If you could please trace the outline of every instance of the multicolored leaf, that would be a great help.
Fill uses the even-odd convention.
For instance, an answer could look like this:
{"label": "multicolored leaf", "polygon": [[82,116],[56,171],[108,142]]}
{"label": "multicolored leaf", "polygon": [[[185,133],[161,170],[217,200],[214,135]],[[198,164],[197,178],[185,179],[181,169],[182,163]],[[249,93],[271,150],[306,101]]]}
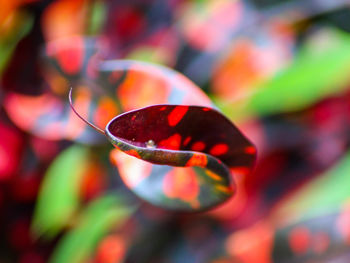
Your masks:
{"label": "multicolored leaf", "polygon": [[[144,189],[139,190],[138,185],[134,186],[135,192],[151,202],[167,208],[178,210],[203,210],[221,203],[227,199],[235,193],[235,185],[230,170],[243,170],[248,174],[251,170],[255,160],[256,149],[239,131],[232,123],[217,111],[207,107],[171,105],[155,105],[119,115],[106,126],[106,135],[115,147],[132,156],[155,164],[182,167],[196,167],[193,171],[178,170],[160,172],[156,175],[153,168],[139,184],[147,185],[148,193],[144,197]],[[189,191],[184,191],[178,190],[185,184]],[[185,197],[188,193],[193,193],[189,199]],[[155,201],[160,198],[165,202]],[[159,171],[164,167],[158,166]],[[198,170],[199,166],[203,171]]]}
{"label": "multicolored leaf", "polygon": [[[106,134],[110,141],[118,148],[132,156],[139,157],[152,163],[159,164],[165,164],[175,166],[198,166],[207,168],[216,173],[224,175],[227,172],[219,168],[222,160],[229,168],[246,167],[251,167],[254,161],[256,151],[254,147],[239,131],[229,120],[217,111],[208,107],[177,105],[154,105],[145,108],[125,113],[118,116],[109,123],[106,128]],[[197,155],[193,152],[202,152],[207,155]]]}
{"label": "multicolored leaf", "polygon": [[[135,184],[126,179],[127,184],[140,196],[153,203],[166,208],[177,210],[203,210],[221,203],[234,194],[235,187],[230,171],[238,171],[248,174],[253,166],[256,155],[256,149],[239,131],[228,119],[212,108],[200,106],[172,105],[155,105],[124,113],[111,120],[104,130],[93,125],[80,116],[73,106],[70,93],[70,101],[73,111],[90,126],[106,136],[116,148],[136,158],[158,165],[150,168],[148,175],[141,172],[132,175],[134,179],[139,176],[144,177]],[[181,167],[195,167],[195,171],[191,170],[171,169],[170,166]],[[133,166],[140,167],[136,162]],[[125,167],[122,161],[121,168]],[[204,169],[198,171],[198,167]]]}

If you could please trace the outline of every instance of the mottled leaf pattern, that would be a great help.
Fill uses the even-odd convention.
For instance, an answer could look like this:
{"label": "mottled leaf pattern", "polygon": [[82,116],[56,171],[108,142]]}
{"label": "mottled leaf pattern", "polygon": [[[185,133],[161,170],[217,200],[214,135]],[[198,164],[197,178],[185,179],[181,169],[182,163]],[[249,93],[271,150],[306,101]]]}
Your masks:
{"label": "mottled leaf pattern", "polygon": [[[112,161],[116,164],[123,179],[138,195],[154,204],[170,209],[191,211],[192,210],[207,209],[222,202],[234,194],[235,188],[231,174],[230,169],[248,174],[255,158],[255,149],[228,120],[215,110],[211,109],[212,104],[202,91],[186,78],[180,74],[167,68],[147,63],[128,60],[102,62],[100,66],[101,76],[106,75],[103,79],[108,81],[105,86],[114,86],[114,83],[120,83],[117,89],[118,97],[124,110],[132,110],[152,104],[166,103],[200,105],[202,106],[161,105],[148,107],[121,115],[114,119],[105,130],[114,145],[130,155],[154,163],[152,165],[115,153],[111,154]],[[195,167],[197,168],[177,168],[169,166]]]}
{"label": "mottled leaf pattern", "polygon": [[[146,164],[125,160],[119,163],[118,155],[112,155],[116,164],[120,164],[122,170],[127,169],[123,163],[131,163],[130,167],[146,167],[138,171],[133,170],[130,174],[133,178],[131,183],[127,172],[122,175],[128,186],[140,196],[153,203],[169,209],[189,211],[207,209],[223,202],[235,193],[235,185],[230,171],[239,171],[247,174],[251,171],[256,155],[256,149],[228,119],[212,108],[197,106],[175,105],[155,105],[122,114],[111,120],[104,131],[83,119],[73,107],[70,94],[70,102],[75,113],[88,124],[101,133],[104,133],[115,147],[131,156],[158,165],[153,167]],[[194,167],[194,170],[174,168],[166,169],[170,166],[181,167]],[[184,198],[189,192],[191,197]]]}

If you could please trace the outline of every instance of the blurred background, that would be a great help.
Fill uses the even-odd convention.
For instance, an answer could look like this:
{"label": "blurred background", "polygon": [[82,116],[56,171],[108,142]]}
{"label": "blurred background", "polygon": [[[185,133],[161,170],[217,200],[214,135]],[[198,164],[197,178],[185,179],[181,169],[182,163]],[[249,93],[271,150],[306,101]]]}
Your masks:
{"label": "blurred background", "polygon": [[[85,262],[108,263],[131,262],[261,263],[350,262],[350,0],[167,0],[55,0],[0,0],[0,243],[0,263]],[[113,117],[124,111],[158,103],[177,103],[185,97],[188,104],[200,99],[191,91],[166,97],[162,95],[165,88],[146,74],[137,75],[126,84],[113,83],[123,70],[109,69],[108,60],[131,59],[167,66],[185,75],[198,86],[218,109],[237,125],[258,148],[258,158],[254,172],[246,176],[244,169],[234,172],[239,192],[225,204],[206,212],[181,214],[154,207],[137,197],[118,177],[124,168],[136,174],[143,172],[113,157],[113,148],[104,137],[84,125],[70,110],[67,97],[70,85],[77,87],[74,97],[76,106],[83,115],[101,128]]]}

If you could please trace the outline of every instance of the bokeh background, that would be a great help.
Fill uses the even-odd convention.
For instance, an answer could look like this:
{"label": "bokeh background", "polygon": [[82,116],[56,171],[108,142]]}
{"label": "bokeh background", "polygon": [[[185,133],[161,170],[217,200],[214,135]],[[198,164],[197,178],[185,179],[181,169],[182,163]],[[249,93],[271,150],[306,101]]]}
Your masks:
{"label": "bokeh background", "polygon": [[[350,262],[350,2],[346,0],[244,0],[104,0],[18,0],[14,1],[0,0],[0,262],[40,263],[45,262],[90,262],[103,263],[136,262],[257,263]],[[100,127],[121,111],[163,102],[162,85],[148,80],[147,75],[139,76],[123,88],[107,87],[105,74],[95,78],[94,66],[101,64],[108,68],[108,61],[116,59],[133,59],[167,66],[185,75],[204,91],[217,108],[236,124],[258,148],[258,158],[254,173],[247,175],[243,169],[234,173],[238,188],[237,195],[221,206],[206,212],[185,214],[171,212],[153,206],[135,196],[119,177],[119,172],[125,168],[137,174],[141,171],[114,161],[112,147],[107,140],[83,124],[70,110],[67,96],[70,86],[76,86],[75,103],[80,112]],[[190,183],[179,187],[178,193],[186,194]]]}

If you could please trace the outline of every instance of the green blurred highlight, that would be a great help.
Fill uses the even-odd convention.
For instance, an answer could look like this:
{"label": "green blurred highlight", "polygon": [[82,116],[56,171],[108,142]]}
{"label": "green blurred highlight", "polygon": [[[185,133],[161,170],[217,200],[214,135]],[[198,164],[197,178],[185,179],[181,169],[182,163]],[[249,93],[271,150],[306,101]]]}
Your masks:
{"label": "green blurred highlight", "polygon": [[106,7],[104,2],[100,1],[94,1],[91,7],[91,15],[89,28],[87,33],[90,35],[95,35],[99,34],[100,31],[101,33],[101,28],[102,28],[105,21],[106,15]]}
{"label": "green blurred highlight", "polygon": [[251,116],[265,116],[269,114],[287,112],[300,110],[321,100],[329,96],[339,94],[347,89],[347,84],[350,79],[349,68],[350,70],[350,35],[344,32],[333,29],[329,29],[318,33],[314,38],[302,47],[291,65],[282,71],[269,81],[256,88],[256,91],[242,100],[232,103],[227,104],[224,102],[216,100],[217,105],[221,108],[222,111],[233,119],[241,120]]}
{"label": "green blurred highlight", "polygon": [[287,217],[292,220],[301,220],[314,217],[334,211],[338,211],[347,200],[350,200],[350,152],[342,159],[338,163],[338,164],[324,174],[304,186],[290,198],[283,202],[283,206],[275,212],[278,216]]}
{"label": "green blurred highlight", "polygon": [[129,218],[136,208],[125,204],[120,196],[115,194],[111,195],[107,195],[96,200],[87,207],[77,221],[77,227],[64,236],[56,247],[49,262],[52,263],[67,263],[65,262],[76,263],[87,262],[98,242],[109,230],[115,230],[124,222]]}
{"label": "green blurred highlight", "polygon": [[166,65],[167,63],[168,58],[169,54],[166,53],[166,50],[163,50],[159,48],[158,49],[150,46],[142,46],[137,48],[131,52],[126,56],[126,59],[138,60],[146,62],[154,63],[162,65]]}
{"label": "green blurred highlight", "polygon": [[79,205],[79,192],[80,182],[88,161],[88,149],[81,146],[77,146],[75,145],[62,152],[55,160],[48,169],[43,180],[39,194],[34,215],[32,228],[35,235],[39,236],[42,235],[51,238],[71,222],[72,217],[76,212]]}
{"label": "green blurred highlight", "polygon": [[307,106],[330,95],[338,93],[345,90],[347,84],[350,79],[349,71],[350,67],[350,35],[337,31],[332,31],[329,35],[321,40],[325,42],[312,43],[303,47],[292,65],[260,88],[258,92],[252,97],[248,106],[258,114],[267,114],[276,112],[283,112],[297,110]]}

